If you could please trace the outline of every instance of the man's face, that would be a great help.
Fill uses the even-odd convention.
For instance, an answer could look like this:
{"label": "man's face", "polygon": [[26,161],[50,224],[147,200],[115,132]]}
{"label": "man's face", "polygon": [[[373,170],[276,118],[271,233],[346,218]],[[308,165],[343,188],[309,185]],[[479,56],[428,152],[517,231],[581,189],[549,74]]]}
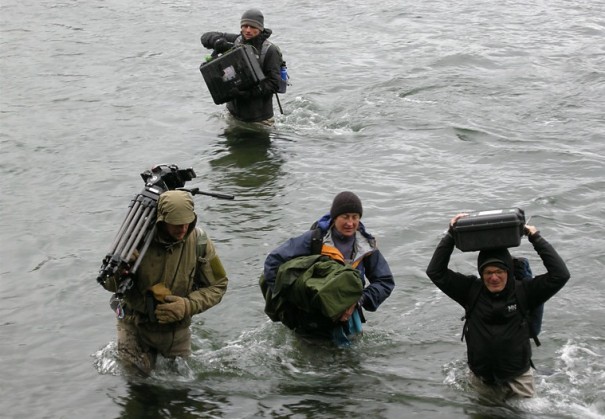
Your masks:
{"label": "man's face", "polygon": [[357,230],[359,225],[360,219],[360,215],[356,213],[345,213],[345,214],[338,215],[334,221],[334,225],[337,231],[344,236],[349,237],[353,236]]}
{"label": "man's face", "polygon": [[482,276],[483,282],[490,292],[495,293],[501,292],[505,288],[507,281],[508,275],[507,271],[502,269],[500,266],[493,265],[489,265],[483,269]]}
{"label": "man's face", "polygon": [[166,229],[167,234],[176,241],[178,241],[182,240],[185,236],[189,228],[189,224],[185,224],[177,225],[173,224],[165,223]]}
{"label": "man's face", "polygon": [[253,38],[259,35],[261,31],[259,29],[252,26],[246,24],[241,26],[241,32],[243,36],[246,40]]}

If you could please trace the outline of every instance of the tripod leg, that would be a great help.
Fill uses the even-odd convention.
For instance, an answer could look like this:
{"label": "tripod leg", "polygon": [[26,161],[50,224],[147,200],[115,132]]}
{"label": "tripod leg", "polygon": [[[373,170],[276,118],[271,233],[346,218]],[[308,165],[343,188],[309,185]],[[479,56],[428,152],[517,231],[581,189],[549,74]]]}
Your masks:
{"label": "tripod leg", "polygon": [[131,202],[129,211],[127,215],[122,223],[118,232],[116,235],[108,253],[114,253],[119,242],[124,232],[127,227],[131,222],[133,217],[134,217],[138,210],[141,202],[137,200],[136,196]]}

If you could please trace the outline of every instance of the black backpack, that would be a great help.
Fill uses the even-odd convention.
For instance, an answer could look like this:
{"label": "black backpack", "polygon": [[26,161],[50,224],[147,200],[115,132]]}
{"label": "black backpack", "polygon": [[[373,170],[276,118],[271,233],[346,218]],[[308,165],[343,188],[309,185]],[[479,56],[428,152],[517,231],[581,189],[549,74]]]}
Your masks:
{"label": "black backpack", "polygon": [[277,93],[286,93],[287,89],[289,77],[287,72],[287,68],[286,61],[284,61],[282,52],[279,47],[268,40],[265,40],[262,45],[259,60],[261,67],[264,63],[265,58],[268,50],[271,46],[274,46],[278,52],[281,60],[280,73],[281,77],[280,78],[279,89]]}
{"label": "black backpack", "polygon": [[[527,302],[523,287],[516,287],[518,300],[521,305],[521,309],[525,311],[527,320],[529,321],[530,332],[534,334],[536,338],[540,333],[542,324],[544,309],[544,303],[540,305],[532,310],[527,310],[526,305],[522,305]],[[513,258],[515,279],[523,281],[532,281],[534,277],[527,259],[522,257]]]}

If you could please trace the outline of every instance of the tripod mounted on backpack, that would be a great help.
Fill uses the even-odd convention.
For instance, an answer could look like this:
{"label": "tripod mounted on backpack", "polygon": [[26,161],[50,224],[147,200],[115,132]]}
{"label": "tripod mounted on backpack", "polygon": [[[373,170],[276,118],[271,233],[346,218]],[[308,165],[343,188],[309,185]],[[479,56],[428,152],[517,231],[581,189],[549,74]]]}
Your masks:
{"label": "tripod mounted on backpack", "polygon": [[170,190],[184,190],[189,192],[193,195],[200,194],[222,199],[234,200],[234,195],[201,191],[197,188],[185,189],[184,184],[197,176],[192,168],[180,169],[175,165],[159,164],[141,173],[145,185],[142,191],[131,200],[128,211],[110,248],[102,263],[97,280],[99,284],[104,285],[107,279],[119,275],[118,287],[115,294],[117,298],[122,298],[125,292],[133,286],[132,276],[136,271],[155,234],[156,226],[157,205],[160,195],[164,192]]}

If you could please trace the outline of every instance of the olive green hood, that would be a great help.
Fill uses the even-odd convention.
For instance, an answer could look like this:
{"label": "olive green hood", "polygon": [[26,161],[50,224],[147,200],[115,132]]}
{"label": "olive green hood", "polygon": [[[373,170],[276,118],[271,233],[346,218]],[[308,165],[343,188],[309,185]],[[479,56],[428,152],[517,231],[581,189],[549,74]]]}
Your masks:
{"label": "olive green hood", "polygon": [[189,192],[177,190],[170,190],[161,194],[158,201],[157,212],[157,217],[156,224],[162,222],[175,225],[191,224],[195,224],[196,219],[196,215],[194,211],[194,203],[191,195]]}

